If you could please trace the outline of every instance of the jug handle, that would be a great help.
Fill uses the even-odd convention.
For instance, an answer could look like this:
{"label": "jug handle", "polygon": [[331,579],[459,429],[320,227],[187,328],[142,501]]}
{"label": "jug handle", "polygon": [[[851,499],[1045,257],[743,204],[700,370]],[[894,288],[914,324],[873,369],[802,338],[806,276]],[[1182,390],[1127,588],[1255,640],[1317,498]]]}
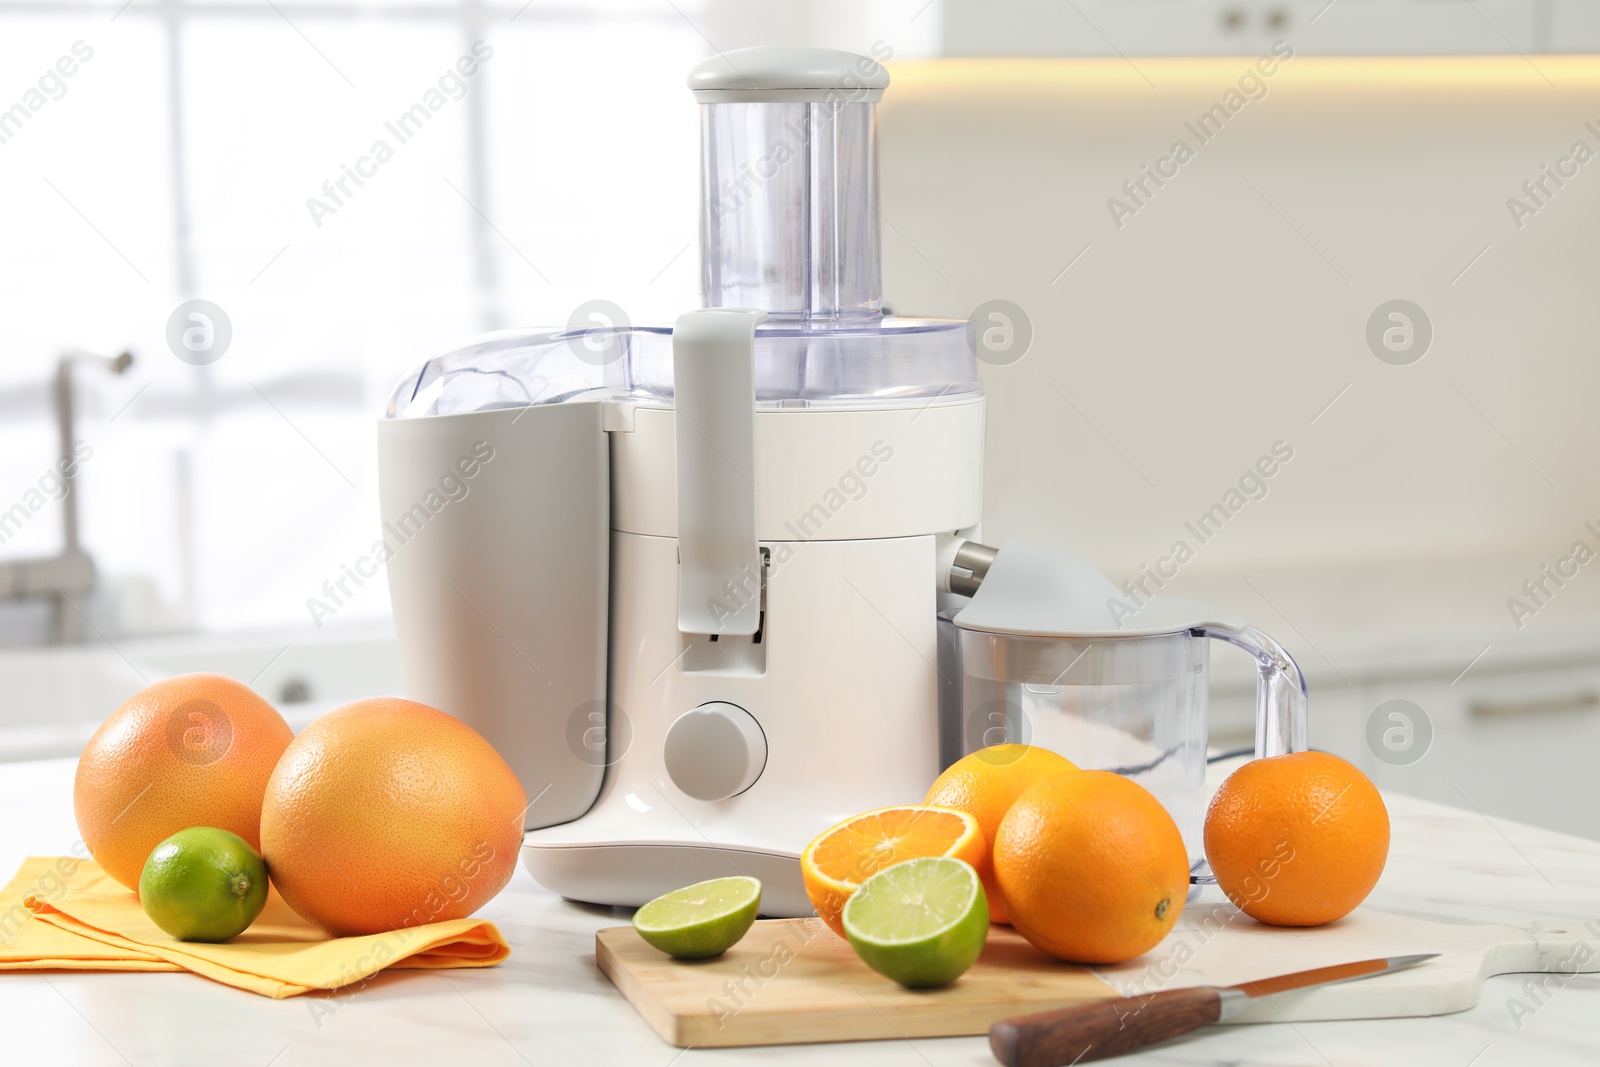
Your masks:
{"label": "jug handle", "polygon": [[1191,630],[1192,635],[1218,639],[1249,652],[1258,662],[1255,759],[1307,750],[1307,685],[1303,674],[1292,656],[1274,638],[1251,626],[1216,622],[1204,624]]}
{"label": "jug handle", "polygon": [[[1190,629],[1190,635],[1221,640],[1252,654],[1258,665],[1255,759],[1303,751],[1308,747],[1306,715],[1308,696],[1304,675],[1291,655],[1272,637],[1249,625],[1212,622]],[[1216,883],[1208,864],[1202,861],[1190,877],[1196,886]]]}

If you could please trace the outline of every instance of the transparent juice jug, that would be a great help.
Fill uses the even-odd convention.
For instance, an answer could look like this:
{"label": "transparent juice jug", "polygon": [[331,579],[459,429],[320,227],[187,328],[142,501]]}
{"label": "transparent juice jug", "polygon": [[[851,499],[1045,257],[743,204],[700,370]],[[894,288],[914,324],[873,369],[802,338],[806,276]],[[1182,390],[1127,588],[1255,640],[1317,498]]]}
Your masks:
{"label": "transparent juice jug", "polygon": [[1171,598],[1129,595],[1081,560],[1014,540],[993,555],[971,545],[958,555],[953,591],[972,591],[973,599],[953,617],[960,663],[959,705],[949,709],[961,753],[1005,742],[1031,743],[1056,751],[1082,768],[1120,772],[1149,789],[1173,816],[1184,838],[1196,881],[1208,881],[1202,842],[1206,768],[1209,639],[1219,639],[1250,652],[1258,662],[1256,756],[1271,756],[1306,748],[1306,690],[1303,676],[1291,656],[1270,636],[1203,604]]}

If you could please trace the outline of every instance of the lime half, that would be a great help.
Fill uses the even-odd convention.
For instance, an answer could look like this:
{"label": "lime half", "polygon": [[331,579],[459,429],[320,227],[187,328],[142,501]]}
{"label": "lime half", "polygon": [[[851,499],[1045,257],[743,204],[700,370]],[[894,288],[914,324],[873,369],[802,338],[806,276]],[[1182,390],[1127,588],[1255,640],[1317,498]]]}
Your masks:
{"label": "lime half", "polygon": [[912,859],[890,866],[868,878],[845,904],[841,919],[849,940],[858,955],[870,968],[910,988],[946,986],[968,970],[981,954],[988,932],[988,903],[978,875],[971,865],[959,859],[941,857]]}
{"label": "lime half", "polygon": [[634,928],[647,943],[677,959],[704,959],[722,954],[739,941],[749,929],[757,916],[762,888],[759,879],[745,876],[732,876],[705,881],[672,891],[649,902],[637,911],[632,920]]}
{"label": "lime half", "polygon": [[165,932],[183,941],[222,942],[243,932],[259,915],[267,900],[268,880],[263,858],[243,839],[228,831],[206,827],[195,827],[178,832],[158,844],[147,859],[141,875],[138,896],[147,915]]}

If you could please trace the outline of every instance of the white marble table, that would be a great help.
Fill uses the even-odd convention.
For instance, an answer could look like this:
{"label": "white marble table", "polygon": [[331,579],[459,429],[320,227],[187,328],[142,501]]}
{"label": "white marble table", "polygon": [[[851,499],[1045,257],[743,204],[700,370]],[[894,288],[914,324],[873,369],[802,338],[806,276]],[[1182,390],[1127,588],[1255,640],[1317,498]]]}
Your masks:
{"label": "white marble table", "polygon": [[[349,996],[270,1000],[185,974],[0,974],[0,1062],[79,1065],[180,1065],[246,1067],[404,1063],[492,1065],[624,1063],[653,1067],[817,1062],[935,1067],[993,1065],[984,1038],[902,1041],[760,1049],[680,1051],[661,1042],[594,967],[593,931],[626,921],[623,913],[566,904],[538,887],[520,870],[510,886],[481,913],[498,924],[513,946],[512,958],[496,969],[447,972],[405,972],[380,976]],[[1572,978],[1519,1023],[1510,1010],[1511,997],[1531,1002],[1517,977],[1491,979],[1476,1010],[1436,1018],[1217,1028],[1119,1063],[1308,1065],[1314,1067],[1439,1064],[1454,1067],[1538,1064],[1592,1064],[1600,1059],[1600,974]],[[1388,868],[1369,906],[1444,921],[1492,922],[1600,916],[1600,844],[1400,796],[1389,796],[1395,837]],[[26,854],[66,854],[78,839],[71,814],[72,760],[0,765],[0,865],[7,879]]]}

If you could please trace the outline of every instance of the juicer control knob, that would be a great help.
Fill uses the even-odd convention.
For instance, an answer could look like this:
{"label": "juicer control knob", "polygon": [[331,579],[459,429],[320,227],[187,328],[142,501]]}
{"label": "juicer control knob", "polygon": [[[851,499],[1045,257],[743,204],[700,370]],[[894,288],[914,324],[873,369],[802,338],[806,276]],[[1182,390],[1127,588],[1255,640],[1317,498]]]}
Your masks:
{"label": "juicer control knob", "polygon": [[673,782],[686,796],[705,801],[718,801],[730,798],[748,789],[760,776],[766,763],[767,749],[765,736],[756,720],[742,708],[726,702],[709,702],[680,715],[668,729],[664,744],[664,763]]}

